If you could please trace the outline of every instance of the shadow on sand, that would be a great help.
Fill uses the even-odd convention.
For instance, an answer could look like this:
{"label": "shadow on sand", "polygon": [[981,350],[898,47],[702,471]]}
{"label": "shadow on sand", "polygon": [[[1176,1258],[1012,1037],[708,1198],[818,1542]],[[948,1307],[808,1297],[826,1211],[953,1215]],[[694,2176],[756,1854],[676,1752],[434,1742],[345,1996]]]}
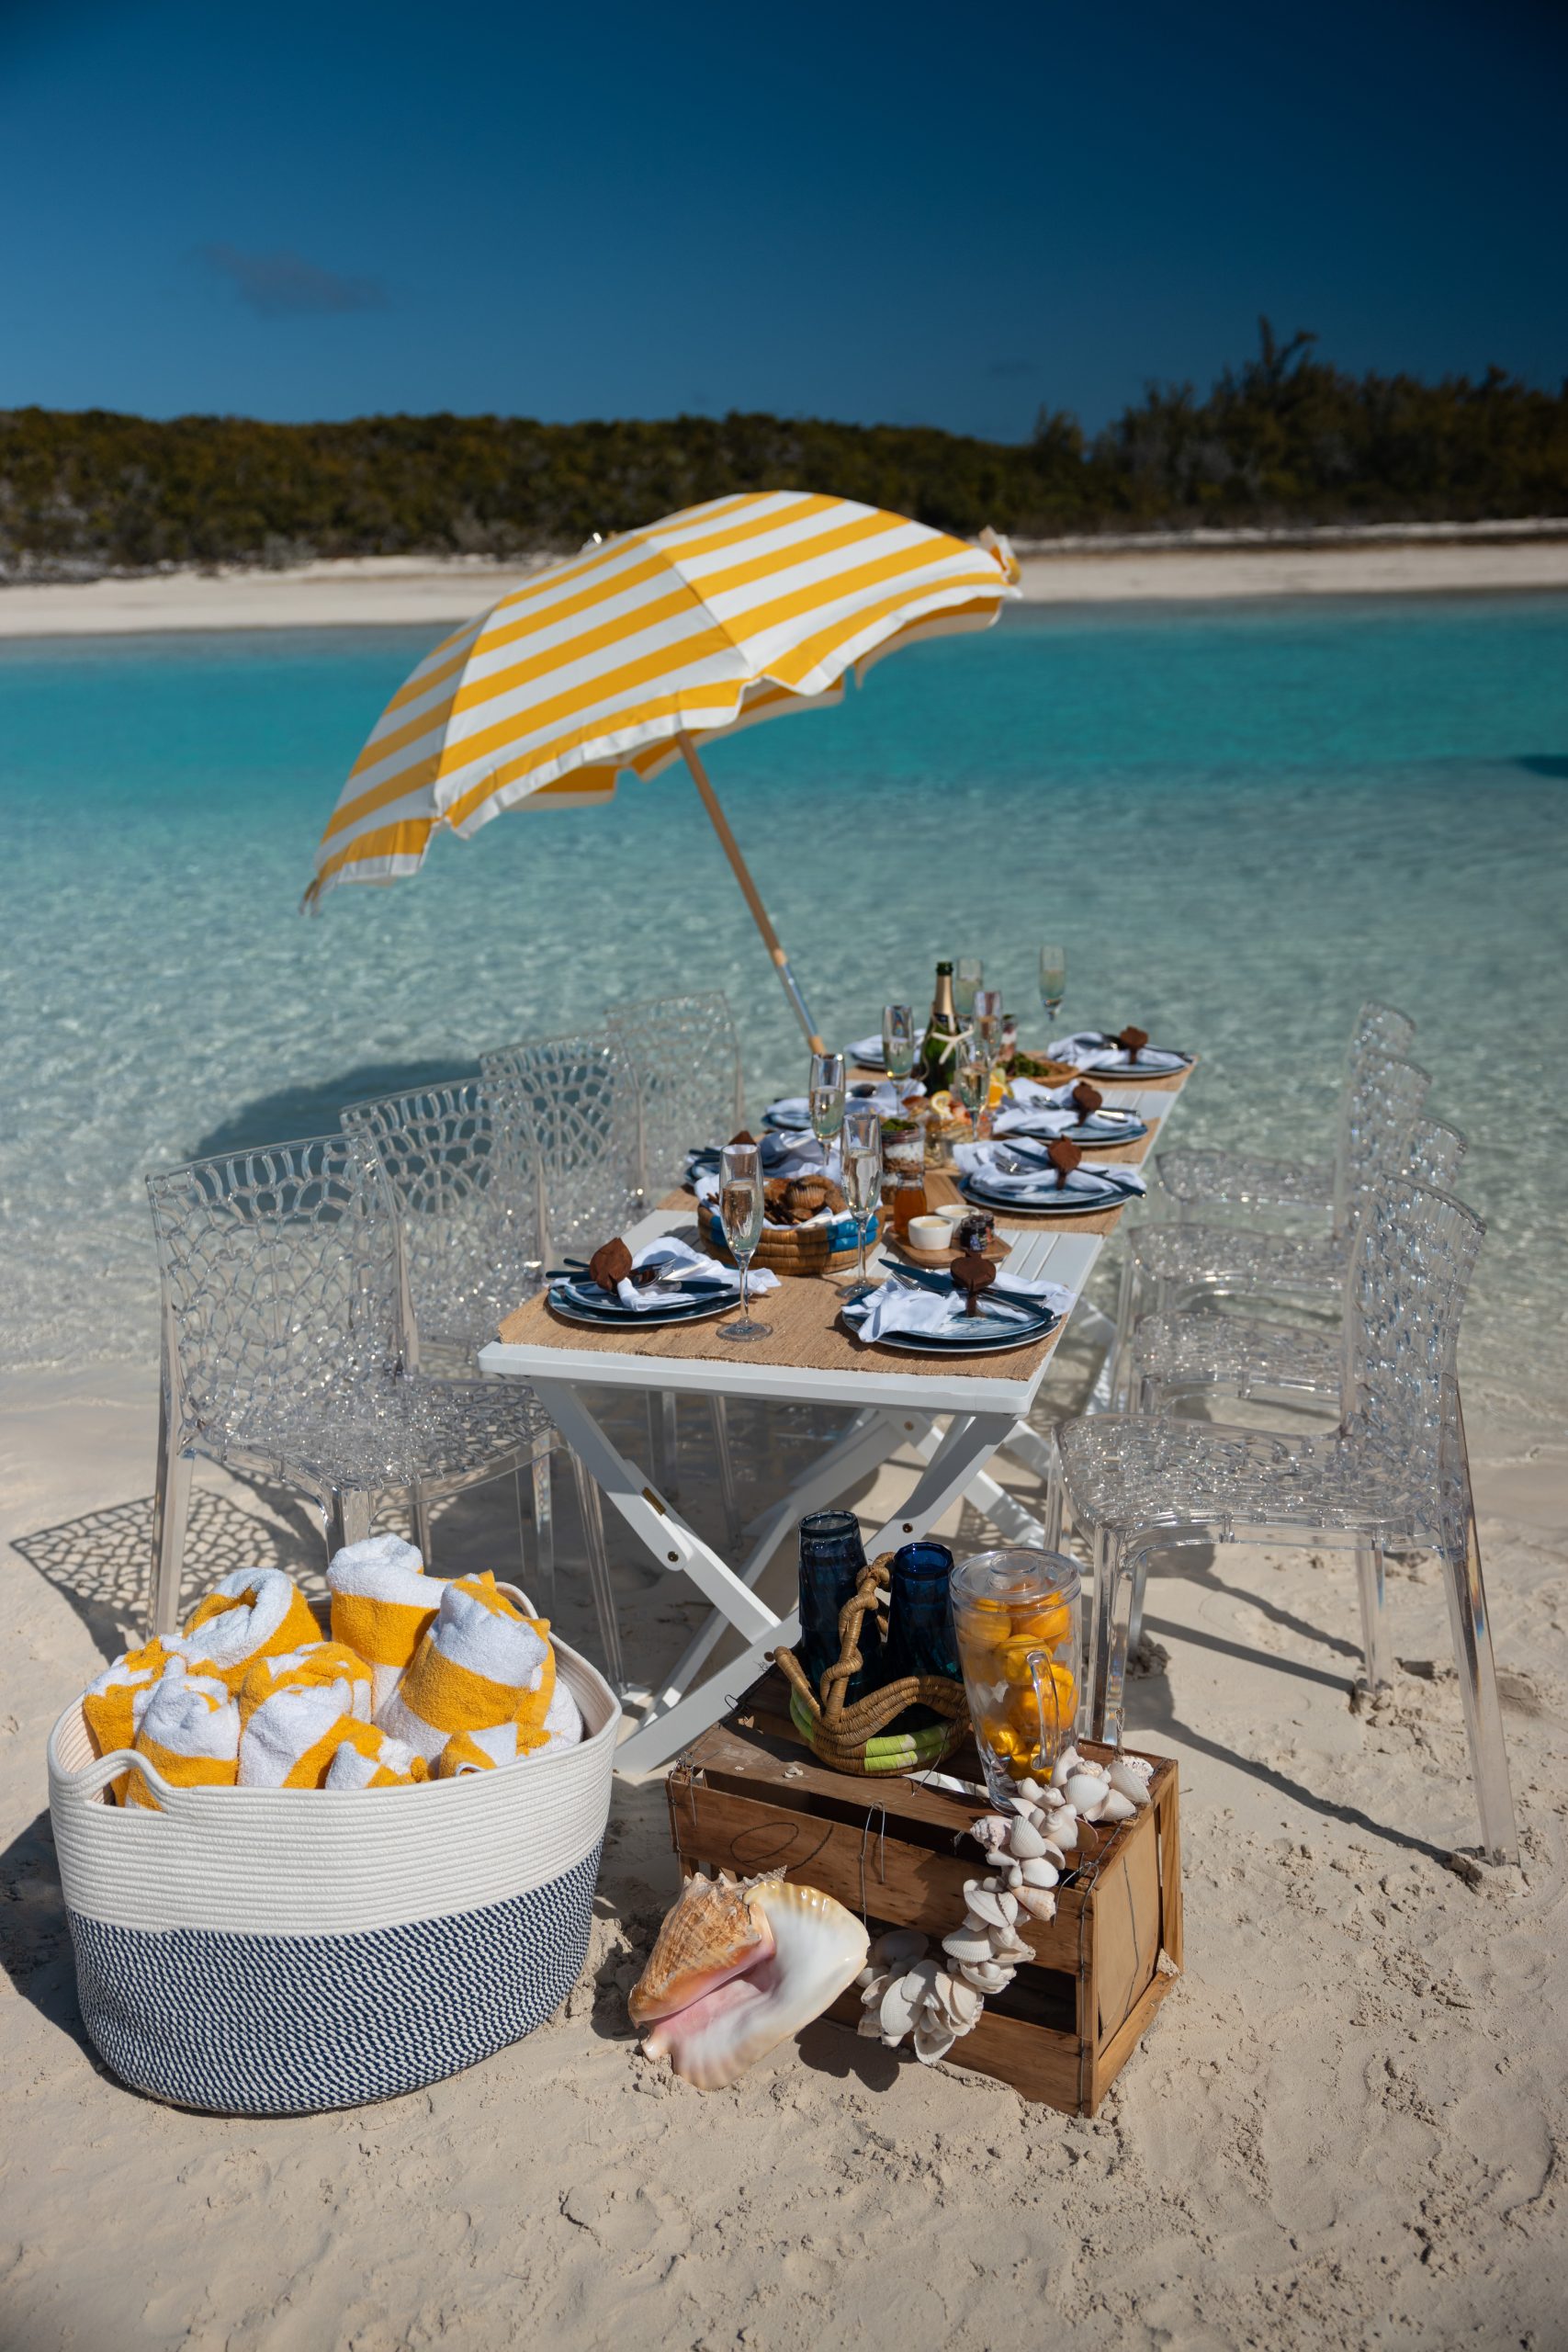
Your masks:
{"label": "shadow on sand", "polygon": [[202,1159],[338,1132],[342,1109],[357,1102],[478,1076],[478,1062],[456,1055],[448,1059],[359,1064],[337,1076],[310,1084],[301,1083],[248,1102],[198,1139],[191,1148],[190,1158]]}

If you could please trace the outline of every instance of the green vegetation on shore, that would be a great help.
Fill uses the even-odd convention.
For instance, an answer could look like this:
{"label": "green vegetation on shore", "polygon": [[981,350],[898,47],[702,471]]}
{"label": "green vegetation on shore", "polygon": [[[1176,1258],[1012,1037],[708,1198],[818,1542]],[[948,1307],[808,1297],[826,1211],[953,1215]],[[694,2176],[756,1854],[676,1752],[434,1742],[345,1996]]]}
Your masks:
{"label": "green vegetation on shore", "polygon": [[1157,527],[1490,519],[1568,514],[1568,388],[1539,391],[1498,371],[1427,385],[1407,376],[1351,378],[1313,356],[1307,334],[1280,345],[1264,320],[1259,354],[1199,397],[1192,386],[1157,387],[1091,440],[1069,414],[1043,411],[1028,443],[1003,445],[925,428],[863,426],[761,415],[562,424],[504,417],[393,416],[304,425],[198,415],[161,422],[102,412],[0,412],[0,573],[79,573],[110,568],[405,553],[509,555],[563,547],[743,488],[800,486],[854,497],[964,535],[989,522],[1019,537]]}

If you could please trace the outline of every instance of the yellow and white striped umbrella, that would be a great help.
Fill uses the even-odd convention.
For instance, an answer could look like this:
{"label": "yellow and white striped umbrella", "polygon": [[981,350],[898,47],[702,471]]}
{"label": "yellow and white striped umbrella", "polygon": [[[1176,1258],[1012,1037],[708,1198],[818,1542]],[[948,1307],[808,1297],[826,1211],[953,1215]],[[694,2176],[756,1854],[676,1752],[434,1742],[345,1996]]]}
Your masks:
{"label": "yellow and white striped umbrella", "polygon": [[545,807],[610,797],[621,770],[647,777],[684,755],[798,1009],[785,963],[694,751],[692,738],[838,700],[851,667],[860,675],[882,654],[931,635],[990,626],[1019,578],[1010,548],[988,532],[976,548],[897,514],[840,498],[779,492],[743,493],[708,503],[615,537],[533,578],[436,647],[390,701],[358,758],[321,843],[308,903],[345,881],[386,882],[417,870],[437,828],[468,837],[502,810],[524,802]]}

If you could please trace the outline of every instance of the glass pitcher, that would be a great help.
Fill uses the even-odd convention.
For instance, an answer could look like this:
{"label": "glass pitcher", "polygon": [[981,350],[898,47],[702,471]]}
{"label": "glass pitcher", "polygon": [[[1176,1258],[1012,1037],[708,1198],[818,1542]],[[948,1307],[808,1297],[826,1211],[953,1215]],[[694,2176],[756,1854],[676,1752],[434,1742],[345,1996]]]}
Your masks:
{"label": "glass pitcher", "polygon": [[1006,1806],[1017,1781],[1030,1777],[1043,1781],[1075,1734],[1081,1669],[1080,1580],[1077,1565],[1065,1555],[1022,1547],[991,1551],[973,1556],[953,1573],[951,1590],[954,1627],[971,1717],[992,1802]]}

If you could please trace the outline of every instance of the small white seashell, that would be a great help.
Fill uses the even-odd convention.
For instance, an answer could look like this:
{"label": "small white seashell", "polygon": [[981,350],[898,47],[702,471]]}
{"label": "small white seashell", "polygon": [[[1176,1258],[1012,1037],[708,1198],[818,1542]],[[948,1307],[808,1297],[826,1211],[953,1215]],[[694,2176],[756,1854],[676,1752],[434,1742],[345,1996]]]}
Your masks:
{"label": "small white seashell", "polygon": [[879,2008],[883,1996],[894,1980],[887,1972],[879,1972],[874,1974],[863,1994],[863,2006],[868,2007],[875,2007]]}
{"label": "small white seashell", "polygon": [[1014,1818],[1025,1819],[1037,1826],[1042,1825],[1046,1817],[1044,1807],[1032,1802],[1021,1802],[1016,1805]]}
{"label": "small white seashell", "polygon": [[1010,1889],[1016,1889],[1023,1881],[1023,1870],[1021,1864],[1012,1860],[1009,1865],[1006,1875],[1006,1883]]}
{"label": "small white seashell", "polygon": [[880,2026],[883,2035],[896,2042],[909,2032],[915,2022],[915,2004],[907,1992],[905,1980],[898,1980],[889,1986],[884,1996],[880,2007]]}
{"label": "small white seashell", "polygon": [[1080,1759],[1075,1747],[1068,1747],[1057,1759],[1051,1775],[1052,1785],[1059,1790],[1064,1789],[1067,1781],[1080,1767]]}
{"label": "small white seashell", "polygon": [[[1000,1928],[1009,1924],[1009,1911],[1004,1906],[1012,1899],[985,1888],[976,1886],[966,1891],[965,1898],[970,1915],[985,1925]],[[966,1917],[965,1928],[969,1925]]]}
{"label": "small white seashell", "polygon": [[1043,1792],[1040,1784],[1032,1778],[1026,1778],[1016,1783],[1016,1794],[1038,1804],[1042,1800]]}
{"label": "small white seashell", "polygon": [[1010,1971],[988,1961],[981,1962],[964,1962],[959,1973],[970,1984],[984,1994],[994,1993],[1004,1988],[1010,1978]]}
{"label": "small white seashell", "polygon": [[1021,1866],[1024,1886],[1039,1889],[1054,1887],[1057,1883],[1060,1873],[1058,1868],[1046,1859],[1032,1860]]}
{"label": "small white seashell", "polygon": [[970,1827],[969,1835],[986,1850],[995,1852],[1006,1847],[1010,1825],[1008,1817],[994,1814],[979,1817]]}
{"label": "small white seashell", "polygon": [[1039,1858],[1043,1854],[1045,1842],[1039,1830],[1031,1823],[1021,1818],[1013,1821],[1009,1838],[1009,1850],[1015,1859],[1021,1860]]}
{"label": "small white seashell", "polygon": [[1112,1791],[1131,1802],[1135,1809],[1146,1808],[1151,1803],[1148,1779],[1134,1770],[1127,1759],[1118,1757],[1110,1767],[1110,1783]]}
{"label": "small white seashell", "polygon": [[[1106,1823],[1117,1823],[1133,1818],[1139,1809],[1138,1804],[1125,1794],[1112,1789],[1108,1790],[1100,1808],[1098,1818]],[[1144,1802],[1147,1804],[1146,1795]]]}
{"label": "small white seashell", "polygon": [[986,2005],[983,1996],[963,1977],[954,1975],[949,1978],[947,1995],[943,2004],[955,2033],[966,2033]]}
{"label": "small white seashell", "polygon": [[1114,1760],[1147,1783],[1151,1781],[1155,1769],[1155,1763],[1153,1759],[1122,1751]]}
{"label": "small white seashell", "polygon": [[1091,1809],[1100,1803],[1108,1792],[1108,1781],[1085,1770],[1074,1773],[1063,1786],[1067,1802],[1082,1814],[1093,1818]]}
{"label": "small white seashell", "polygon": [[964,1928],[952,1932],[942,1939],[942,1950],[953,1960],[961,1963],[985,1961],[990,1957],[989,1935],[982,1928],[973,1930]]}
{"label": "small white seashell", "polygon": [[868,1965],[860,1972],[854,1981],[857,1985],[864,1986],[872,1984],[879,1972],[874,1967]]}
{"label": "small white seashell", "polygon": [[894,1928],[882,1934],[872,1943],[870,1957],[874,1967],[902,1971],[922,1958],[929,1949],[930,1939],[923,1932],[912,1928]]}
{"label": "small white seashell", "polygon": [[1065,1871],[1067,1866],[1066,1854],[1059,1843],[1048,1838],[1046,1843],[1046,1860],[1054,1864],[1059,1871]]}
{"label": "small white seashell", "polygon": [[1047,1818],[1067,1804],[1061,1790],[1052,1786],[1043,1792],[1043,1808]]}
{"label": "small white seashell", "polygon": [[1027,1886],[1021,1890],[1019,1900],[1028,1915],[1042,1921],[1048,1922],[1056,1916],[1057,1903],[1055,1894],[1043,1887]]}
{"label": "small white seashell", "polygon": [[914,2046],[916,2056],[923,2064],[936,2064],[948,2053],[957,2037],[954,2031],[943,2025],[927,2025],[923,2023],[915,2029]]}
{"label": "small white seashell", "polygon": [[1009,1929],[1004,1936],[993,1939],[992,1958],[998,1964],[1013,1967],[1033,1958],[1032,1950],[1021,1941],[1015,1929]]}
{"label": "small white seashell", "polygon": [[879,2018],[874,2011],[866,2010],[857,2021],[856,2030],[858,2037],[882,2039],[882,2030]]}
{"label": "small white seashell", "polygon": [[1065,1807],[1062,1811],[1052,1817],[1051,1834],[1048,1845],[1062,1852],[1064,1856],[1076,1849],[1079,1841],[1079,1824],[1077,1813],[1071,1807]]}

